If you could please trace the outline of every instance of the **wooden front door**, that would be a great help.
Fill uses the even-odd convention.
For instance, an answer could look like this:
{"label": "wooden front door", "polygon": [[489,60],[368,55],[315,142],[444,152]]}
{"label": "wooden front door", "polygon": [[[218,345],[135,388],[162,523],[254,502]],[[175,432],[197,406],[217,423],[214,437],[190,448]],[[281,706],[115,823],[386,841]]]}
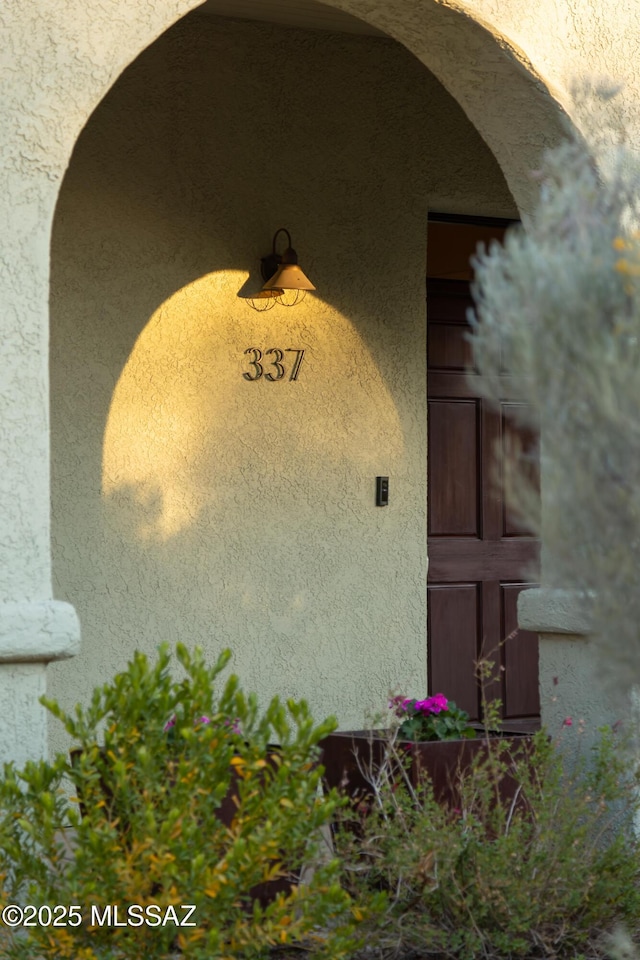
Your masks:
{"label": "wooden front door", "polygon": [[534,727],[539,721],[537,634],[517,630],[516,599],[522,588],[536,585],[540,543],[519,526],[507,508],[502,488],[500,462],[510,433],[516,432],[527,451],[535,450],[537,438],[515,425],[514,417],[518,404],[517,385],[510,376],[504,377],[504,397],[498,410],[490,408],[477,389],[478,379],[467,373],[472,361],[470,344],[464,338],[469,329],[465,314],[472,304],[468,282],[431,280],[427,284],[428,351],[428,672],[431,693],[442,692],[477,719],[482,717],[482,693],[476,666],[481,658],[492,660],[494,668],[491,680],[484,687],[488,699],[500,698],[503,721],[513,726]]}

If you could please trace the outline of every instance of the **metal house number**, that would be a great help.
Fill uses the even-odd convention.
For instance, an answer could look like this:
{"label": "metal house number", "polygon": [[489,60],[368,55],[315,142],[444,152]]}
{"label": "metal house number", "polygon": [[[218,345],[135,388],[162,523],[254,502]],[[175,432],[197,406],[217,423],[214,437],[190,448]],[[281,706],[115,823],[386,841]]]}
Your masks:
{"label": "metal house number", "polygon": [[[283,362],[285,353],[291,353],[296,354],[289,377],[289,381],[297,380],[305,351],[304,349],[287,348],[284,351],[278,348],[270,348],[263,353],[259,348],[249,348],[244,351],[245,355],[253,355],[251,359],[247,361],[253,368],[253,372],[243,372],[243,379],[252,382],[258,380],[264,375],[265,379],[273,382],[281,380],[285,377],[287,371]],[[274,368],[273,372],[264,372],[265,366]]]}

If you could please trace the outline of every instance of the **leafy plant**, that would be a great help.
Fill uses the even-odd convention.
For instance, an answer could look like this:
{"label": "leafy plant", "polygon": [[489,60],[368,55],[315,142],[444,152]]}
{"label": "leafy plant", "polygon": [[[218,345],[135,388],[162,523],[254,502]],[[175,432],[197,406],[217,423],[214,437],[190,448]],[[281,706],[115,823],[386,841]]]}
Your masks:
{"label": "leafy plant", "polygon": [[[436,802],[431,783],[425,779],[416,789],[408,779],[398,782],[397,769],[402,760],[402,744],[392,741],[381,767],[369,772],[374,796],[356,840],[351,829],[339,830],[335,839],[342,864],[344,886],[361,905],[375,905],[365,922],[369,959],[435,956],[457,960],[477,958],[565,958],[605,956],[603,937],[623,919],[637,935],[640,912],[640,852],[632,823],[638,807],[634,780],[628,774],[627,757],[612,730],[603,730],[591,756],[567,771],[565,753],[542,732],[531,738],[528,748],[514,753],[502,740],[487,741],[487,746],[457,778],[458,807]],[[505,794],[498,786],[508,777],[512,788]],[[565,727],[563,737],[576,734]]]}
{"label": "leafy plant", "polygon": [[[154,665],[137,652],[125,671],[94,692],[89,705],[66,714],[55,701],[43,700],[80,747],[74,763],[61,754],[52,762],[29,763],[21,772],[8,765],[0,784],[0,838],[6,894],[13,902],[82,907],[82,923],[76,926],[36,925],[5,948],[4,956],[86,960],[151,960],[175,955],[196,958],[260,958],[279,946],[302,944],[315,956],[347,957],[353,946],[354,919],[349,897],[338,884],[337,863],[321,851],[320,834],[341,805],[337,793],[319,794],[318,741],[335,727],[333,719],[315,725],[304,702],[282,704],[275,698],[262,713],[254,695],[245,697],[235,676],[229,677],[218,695],[215,688],[230,655],[226,650],[212,667],[206,665],[202,652],[177,645],[177,656],[186,677],[174,680],[168,648],[162,647]],[[158,907],[163,913],[182,904],[194,904],[193,927],[139,925],[115,927],[91,922],[93,906],[101,913],[109,905],[118,905],[124,915],[131,905]],[[316,867],[308,883],[291,885],[306,864]],[[223,803],[232,808],[227,826],[219,814]],[[168,736],[167,718],[176,717]]]}
{"label": "leafy plant", "polygon": [[469,714],[457,706],[454,701],[448,700],[443,694],[439,693],[422,700],[398,697],[392,699],[390,706],[402,721],[398,729],[400,739],[414,741],[440,741],[476,737],[476,731],[469,723]]}

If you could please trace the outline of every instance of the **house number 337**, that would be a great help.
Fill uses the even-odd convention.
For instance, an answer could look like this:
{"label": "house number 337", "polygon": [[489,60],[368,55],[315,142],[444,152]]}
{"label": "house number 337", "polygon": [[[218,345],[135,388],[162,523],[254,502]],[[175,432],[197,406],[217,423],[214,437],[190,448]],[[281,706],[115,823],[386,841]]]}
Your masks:
{"label": "house number 337", "polygon": [[[252,372],[243,372],[243,378],[248,381],[256,381],[264,375],[265,379],[273,382],[281,380],[285,377],[289,365],[288,361],[293,360],[289,377],[289,381],[297,380],[304,355],[304,349],[288,348],[284,350],[277,348],[270,348],[263,353],[259,348],[249,348],[245,351],[245,355],[251,355],[251,359],[246,362],[253,368]],[[295,358],[285,358],[285,354],[296,354]],[[287,361],[286,368],[284,361]]]}

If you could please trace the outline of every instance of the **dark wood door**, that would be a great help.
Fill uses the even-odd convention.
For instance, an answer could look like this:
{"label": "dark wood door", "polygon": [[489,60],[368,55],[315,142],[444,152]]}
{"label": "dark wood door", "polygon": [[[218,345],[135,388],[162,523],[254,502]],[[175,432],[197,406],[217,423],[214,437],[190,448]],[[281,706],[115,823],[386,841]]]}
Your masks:
{"label": "dark wood door", "polygon": [[501,469],[508,441],[515,433],[531,458],[533,472],[537,475],[536,436],[516,425],[515,418],[519,404],[516,381],[505,374],[503,398],[498,411],[479,396],[477,375],[468,372],[472,362],[466,314],[472,303],[468,283],[461,281],[427,281],[428,348],[428,665],[430,693],[443,692],[478,720],[482,712],[482,689],[476,671],[481,658],[494,662],[493,674],[484,684],[485,697],[501,699],[503,720],[514,726],[535,726],[539,720],[538,663],[537,635],[517,629],[516,604],[519,591],[536,583],[539,560],[539,542],[518,524],[505,503]]}

